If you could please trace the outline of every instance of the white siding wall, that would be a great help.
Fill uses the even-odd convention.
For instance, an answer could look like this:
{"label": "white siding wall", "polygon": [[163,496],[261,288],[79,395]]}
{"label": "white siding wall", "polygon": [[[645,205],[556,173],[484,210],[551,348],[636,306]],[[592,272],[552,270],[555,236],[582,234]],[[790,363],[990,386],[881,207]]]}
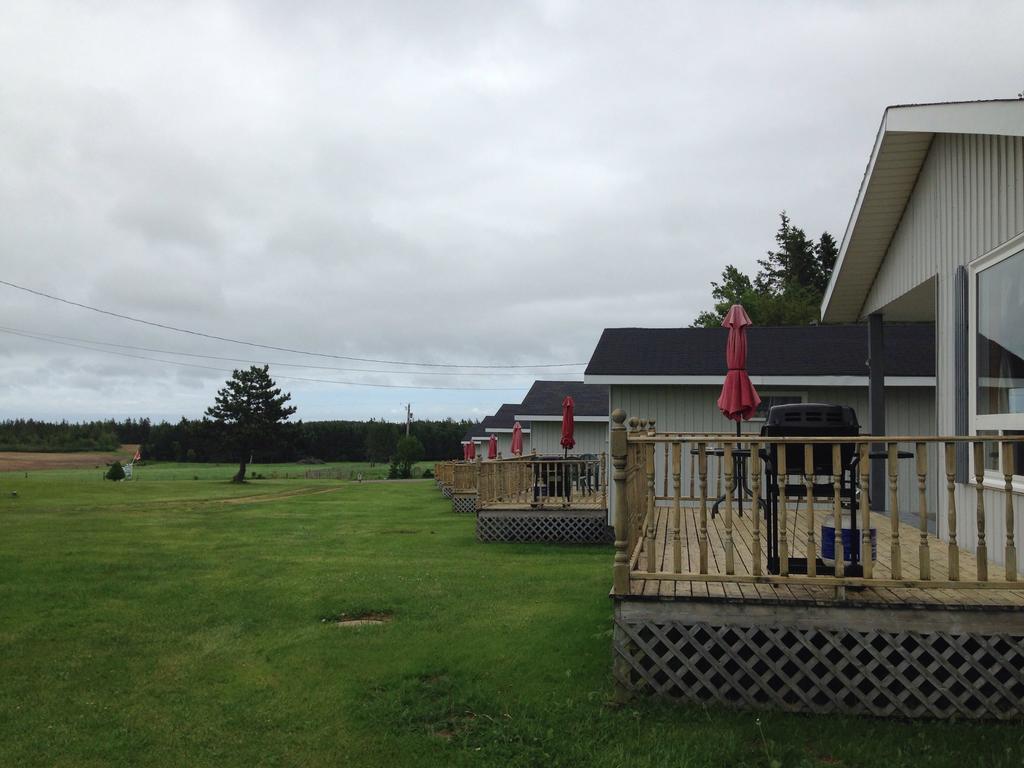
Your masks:
{"label": "white siding wall", "polygon": [[[570,456],[584,454],[598,454],[608,451],[608,424],[604,422],[576,422],[574,433],[576,444],[574,449],[569,452]],[[539,454],[561,455],[564,451],[560,445],[561,431],[561,421],[541,422],[534,421],[531,425],[531,448],[536,449]]]}
{"label": "white siding wall", "polygon": [[[716,402],[721,390],[718,386],[667,386],[611,386],[610,391],[611,409],[622,408],[628,417],[655,418],[658,432],[731,432],[735,430],[735,422],[729,421],[718,411]],[[904,387],[889,387],[886,392],[886,417],[889,434],[936,435],[934,391],[930,388]],[[758,390],[761,395],[802,393],[806,402],[832,403],[854,407],[864,432],[868,416],[867,387],[797,387],[777,388],[763,387]],[[917,522],[917,484],[914,460],[901,461],[899,481],[901,518]],[[938,494],[937,486],[929,487],[929,527],[934,533]],[[664,455],[656,456],[656,487],[659,494],[665,490]],[[683,461],[683,493],[688,492],[691,472],[696,463],[689,455]],[[929,448],[929,466],[932,471],[939,466],[937,445]],[[763,423],[751,421],[742,423],[742,432],[758,433]],[[709,478],[711,492],[715,491],[713,480]]]}
{"label": "white siding wall", "polygon": [[[1024,137],[936,135],[911,198],[863,308],[863,316],[880,309],[934,275],[937,279],[936,334],[937,368],[937,421],[940,434],[954,434],[954,275],[957,266],[964,265],[1024,231]],[[989,526],[987,530],[990,558],[1001,562],[1005,536],[1005,519],[1002,512],[1003,497],[997,492],[986,493]],[[957,484],[958,538],[960,544],[972,550],[976,543],[976,529],[973,518],[974,492],[971,486]],[[1024,499],[1018,494],[1014,498],[1016,531],[1024,527]],[[1018,547],[1019,566],[1024,568],[1024,547]],[[946,536],[945,514],[940,516],[940,532]]]}

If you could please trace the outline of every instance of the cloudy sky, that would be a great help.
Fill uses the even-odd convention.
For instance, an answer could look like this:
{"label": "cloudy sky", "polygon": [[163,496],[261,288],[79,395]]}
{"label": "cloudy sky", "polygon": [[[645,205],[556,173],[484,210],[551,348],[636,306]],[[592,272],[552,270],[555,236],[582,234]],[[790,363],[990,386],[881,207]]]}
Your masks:
{"label": "cloudy sky", "polygon": [[[810,234],[843,233],[883,110],[888,104],[1016,96],[1024,87],[1019,40],[1024,3],[738,3],[484,2],[59,2],[7,0],[0,10],[0,280],[62,298],[176,328],[339,357],[313,357],[218,341],[119,319],[0,285],[0,417],[198,416],[233,365],[266,360],[305,418],[398,417],[404,401],[421,417],[484,416],[503,402],[517,402],[535,376],[575,378],[583,368],[436,368],[353,361],[343,357],[450,365],[503,366],[585,362],[604,326],[685,326],[709,301],[709,283],[728,262],[749,269],[770,245],[782,208]],[[462,389],[377,388],[300,379]]]}

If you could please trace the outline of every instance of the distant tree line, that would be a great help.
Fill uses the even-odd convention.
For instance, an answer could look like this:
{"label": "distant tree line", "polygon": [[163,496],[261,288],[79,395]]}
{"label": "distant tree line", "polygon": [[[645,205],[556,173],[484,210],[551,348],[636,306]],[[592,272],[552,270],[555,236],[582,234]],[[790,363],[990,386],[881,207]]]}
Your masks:
{"label": "distant tree line", "polygon": [[820,306],[836,261],[838,250],[834,238],[827,232],[822,233],[817,242],[807,236],[802,228],[794,226],[784,210],[780,215],[780,226],[775,236],[776,249],[768,251],[765,258],[758,260],[759,270],[753,278],[733,265],[726,265],[720,281],[711,282],[714,311],[702,311],[693,322],[693,327],[719,327],[730,306],[741,303],[755,325],[799,325],[816,324],[819,320]]}
{"label": "distant tree line", "polygon": [[[123,442],[139,442],[132,439],[121,440],[121,434],[141,435],[140,423],[130,420],[120,423],[111,420],[82,423],[71,423],[64,421],[55,423],[26,419],[0,421],[0,451],[56,452],[95,451],[113,451]],[[146,420],[145,429],[149,430],[149,424]]]}
{"label": "distant tree line", "polygon": [[[81,423],[56,423],[25,419],[0,421],[0,450],[51,452],[86,451],[114,451],[122,443],[142,445],[142,459],[225,463],[238,460],[223,426],[211,419],[182,419],[175,423],[153,423],[148,419],[106,420]],[[338,421],[286,422],[272,446],[254,451],[253,458],[256,462],[285,462],[311,458],[327,461],[366,461],[386,463],[395,458],[400,438],[404,437],[405,425],[380,420],[358,421]],[[461,455],[461,439],[471,422],[447,419],[413,421],[410,434],[423,446],[422,460],[444,460]]]}

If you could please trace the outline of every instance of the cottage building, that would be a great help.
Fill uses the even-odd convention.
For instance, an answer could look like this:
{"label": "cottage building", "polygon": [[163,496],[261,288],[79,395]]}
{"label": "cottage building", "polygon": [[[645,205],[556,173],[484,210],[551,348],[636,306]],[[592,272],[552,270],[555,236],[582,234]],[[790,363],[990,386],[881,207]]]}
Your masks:
{"label": "cottage building", "polygon": [[[853,405],[869,438],[846,435],[845,410],[828,426],[820,409],[813,430],[834,433],[804,441],[792,426],[755,454],[758,441],[730,435],[716,452],[706,435],[674,432],[729,428],[714,404],[724,373],[725,331],[614,329],[605,332],[584,380],[610,387],[615,514],[613,672],[622,693],[641,691],[733,706],[907,717],[1024,718],[1021,557],[1015,538],[1023,523],[1024,463],[1019,436],[1024,428],[1024,100],[890,107],[883,117],[822,308],[822,327],[749,329],[749,367],[754,383],[770,402],[797,397]],[[721,455],[726,488],[738,482],[716,513],[718,489],[700,483],[696,493],[679,491],[676,469],[694,447],[706,461]],[[624,412],[656,420],[655,430],[624,429]],[[753,494],[743,493],[747,460],[752,463]],[[671,452],[672,488],[662,467]]]}
{"label": "cottage building", "polygon": [[[481,427],[488,441],[491,434],[496,436],[498,443],[498,452],[504,459],[512,456],[511,445],[513,429],[516,421],[516,411],[520,409],[520,404],[503,404],[494,414],[485,418],[481,423]],[[523,449],[524,454],[530,453],[531,447],[531,425],[529,421],[519,421],[522,429]],[[486,439],[484,443],[485,457],[487,444]]]}
{"label": "cottage building", "polygon": [[608,387],[602,384],[588,384],[578,381],[535,381],[515,413],[515,418],[522,422],[531,422],[531,448],[541,455],[562,455],[564,451],[560,444],[562,415],[562,404],[566,395],[574,399],[575,447],[568,452],[570,456],[599,455],[608,451]]}
{"label": "cottage building", "polygon": [[[585,372],[586,383],[608,386],[610,409],[622,408],[629,416],[655,420],[658,432],[731,433],[737,425],[723,416],[716,405],[726,375],[726,328],[614,328],[604,330]],[[865,325],[850,324],[829,326],[752,327],[748,329],[748,370],[763,402],[754,418],[741,424],[742,432],[759,432],[771,405],[794,403],[831,403],[853,407],[863,425],[868,416],[868,333]],[[900,434],[936,435],[934,329],[929,323],[900,323],[887,328],[886,420]],[[912,465],[901,466],[902,508],[910,513],[916,493]],[[693,460],[683,465],[683,484],[688,487],[693,471]],[[656,465],[656,485],[665,486],[665,466]],[[937,488],[931,488],[932,500],[937,500]]]}
{"label": "cottage building", "polygon": [[[890,373],[891,322],[924,321],[934,324],[936,358],[935,421],[939,434],[1022,434],[1024,428],[1024,100],[890,106],[884,113],[822,307],[822,321],[828,323],[867,321],[870,327],[872,391],[870,421],[873,432],[896,434],[900,428],[889,390],[876,384]],[[1000,563],[1005,541],[1004,481],[995,444],[987,444],[984,460],[985,507],[995,513],[988,534],[988,555]],[[972,452],[962,445],[957,456],[955,492],[959,510],[973,508],[975,467]],[[1024,524],[1024,450],[1017,446],[1013,460],[1013,502],[1016,531]],[[972,550],[977,541],[976,524],[969,514],[960,514],[956,532],[959,545]],[[939,519],[940,536],[949,537],[945,519]],[[1024,547],[1017,547],[1018,566],[1024,567]]]}
{"label": "cottage building", "polygon": [[479,422],[469,426],[463,436],[461,443],[464,447],[471,442],[475,448],[475,456],[486,456],[486,444],[487,436],[484,431],[483,423]]}

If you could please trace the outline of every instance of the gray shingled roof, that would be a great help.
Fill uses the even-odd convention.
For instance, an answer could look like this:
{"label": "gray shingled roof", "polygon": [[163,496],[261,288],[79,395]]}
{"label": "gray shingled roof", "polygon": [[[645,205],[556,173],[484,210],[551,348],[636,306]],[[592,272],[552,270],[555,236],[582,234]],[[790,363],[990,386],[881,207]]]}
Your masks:
{"label": "gray shingled roof", "polygon": [[522,403],[517,409],[517,413],[534,416],[548,415],[553,416],[561,416],[563,399],[568,395],[573,398],[575,405],[574,416],[608,416],[608,389],[606,385],[585,384],[579,381],[535,381]]}
{"label": "gray shingled roof", "polygon": [[[657,376],[693,376],[722,375],[726,373],[725,350],[728,331],[724,328],[613,328],[605,329],[586,369],[585,375]],[[841,325],[753,327],[748,328],[748,370],[752,375],[775,376],[867,376],[868,330],[864,324]],[[884,326],[886,376],[930,377],[935,375],[934,325],[919,323],[891,323]]]}
{"label": "gray shingled roof", "polygon": [[[483,419],[482,424],[485,431],[496,429],[512,429],[516,420],[514,414],[522,412],[520,404],[503,404],[494,414]],[[530,428],[529,422],[521,423],[522,428],[525,430]]]}
{"label": "gray shingled roof", "polygon": [[467,442],[472,440],[475,438],[481,438],[487,436],[482,422],[471,425],[466,431],[462,439],[462,442]]}

